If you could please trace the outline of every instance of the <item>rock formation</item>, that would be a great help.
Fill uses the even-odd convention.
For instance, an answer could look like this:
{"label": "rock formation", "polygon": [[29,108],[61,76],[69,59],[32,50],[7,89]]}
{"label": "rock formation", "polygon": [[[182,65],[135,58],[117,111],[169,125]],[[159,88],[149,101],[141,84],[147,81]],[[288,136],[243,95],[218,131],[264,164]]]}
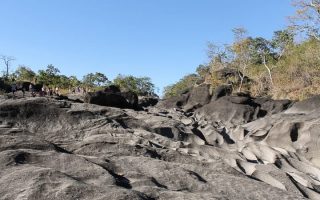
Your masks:
{"label": "rock formation", "polygon": [[[86,103],[79,103],[74,100],[44,97],[0,98],[0,200],[23,199],[71,199],[228,199],[320,199],[320,151],[319,146],[320,127],[319,96],[303,102],[294,103],[288,100],[276,101],[270,99],[239,96],[223,96],[216,99],[204,89],[207,86],[198,86],[202,88],[176,98],[164,100],[143,110],[136,110],[116,105],[103,106]],[[105,100],[120,103],[104,96]]]}

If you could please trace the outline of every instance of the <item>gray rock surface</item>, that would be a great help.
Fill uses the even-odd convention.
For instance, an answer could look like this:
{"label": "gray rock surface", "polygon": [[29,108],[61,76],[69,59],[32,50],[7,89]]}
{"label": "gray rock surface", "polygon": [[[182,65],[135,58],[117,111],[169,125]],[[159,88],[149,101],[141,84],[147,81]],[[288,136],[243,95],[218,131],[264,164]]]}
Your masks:
{"label": "gray rock surface", "polygon": [[189,111],[191,111],[195,109],[203,106],[209,103],[211,99],[210,89],[210,85],[208,84],[203,84],[193,88],[190,93],[187,103],[184,107],[184,110]]}
{"label": "gray rock surface", "polygon": [[115,108],[44,97],[30,98],[32,97],[12,99],[0,98],[0,200],[19,199],[47,199],[91,199],[212,199],[319,199],[320,185],[320,160],[319,149],[320,119],[318,110],[302,114],[298,113],[287,113],[278,110],[261,118],[257,114],[261,105],[246,97],[223,97],[211,102],[190,115],[181,110],[160,104],[145,111]]}
{"label": "gray rock surface", "polygon": [[296,102],[290,109],[285,112],[287,113],[307,113],[312,112],[317,109],[320,108],[320,95],[317,95],[313,97],[300,102]]}
{"label": "gray rock surface", "polygon": [[99,91],[95,92],[89,92],[84,95],[84,102],[87,103],[99,105],[104,106],[108,106],[120,108],[136,108],[138,105],[138,98],[137,94],[134,93],[129,91],[127,92],[114,92],[112,91],[108,92],[102,91]]}
{"label": "gray rock surface", "polygon": [[138,106],[144,108],[151,106],[155,106],[159,101],[159,98],[154,96],[139,96],[138,101]]}
{"label": "gray rock surface", "polygon": [[210,85],[208,84],[203,84],[196,86],[189,91],[185,93],[178,96],[170,97],[159,102],[158,107],[163,108],[178,108],[182,109],[187,112],[190,112],[207,104],[210,102],[212,95],[210,89],[211,91]]}
{"label": "gray rock surface", "polygon": [[213,93],[212,100],[216,100],[221,97],[226,96],[232,95],[231,94],[233,89],[231,84],[229,85],[221,85],[216,88]]}
{"label": "gray rock surface", "polygon": [[203,117],[210,121],[216,122],[220,122],[228,126],[238,125],[249,122],[256,118],[257,116],[256,110],[257,106],[249,97],[235,96],[225,96],[220,98],[215,101],[212,101],[208,104],[204,106],[196,111],[196,116],[200,121]]}

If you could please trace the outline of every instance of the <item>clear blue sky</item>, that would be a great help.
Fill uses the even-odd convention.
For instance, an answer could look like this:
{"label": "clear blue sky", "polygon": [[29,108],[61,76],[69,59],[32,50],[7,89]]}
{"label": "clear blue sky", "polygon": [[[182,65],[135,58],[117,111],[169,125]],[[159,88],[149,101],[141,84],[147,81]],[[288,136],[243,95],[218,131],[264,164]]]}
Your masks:
{"label": "clear blue sky", "polygon": [[[294,11],[290,0],[188,0],[0,0],[0,54],[13,56],[17,59],[13,64],[12,69],[21,64],[26,65],[36,71],[45,68],[48,64],[52,64],[60,69],[62,74],[75,75],[79,78],[90,72],[102,72],[111,80],[118,74],[141,76],[149,76],[161,91],[164,86],[174,83],[186,74],[194,72],[197,66],[207,61],[205,50],[207,41],[223,44],[232,42],[232,28],[241,26],[247,28],[250,35],[270,38],[275,30],[283,29],[287,23],[287,16],[291,15]],[[0,70],[4,69],[1,62]]]}

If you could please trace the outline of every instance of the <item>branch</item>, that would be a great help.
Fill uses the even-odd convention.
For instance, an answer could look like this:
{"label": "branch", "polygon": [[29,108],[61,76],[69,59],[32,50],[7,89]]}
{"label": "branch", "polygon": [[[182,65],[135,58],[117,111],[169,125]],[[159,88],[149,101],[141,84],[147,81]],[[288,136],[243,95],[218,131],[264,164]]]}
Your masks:
{"label": "branch", "polygon": [[15,58],[14,57],[1,55],[0,58],[2,60],[5,62],[9,62],[15,60]]}
{"label": "branch", "polygon": [[318,13],[320,12],[320,2],[316,2],[316,4],[314,0],[311,0],[310,4],[308,4],[309,7],[313,7],[313,8],[317,9]]}
{"label": "branch", "polygon": [[270,81],[272,86],[273,86],[273,80],[270,68],[267,66],[266,61],[266,57],[267,56],[263,55],[263,63],[269,74]]}
{"label": "branch", "polygon": [[319,36],[314,32],[310,32],[311,36],[313,36],[316,40],[320,41],[320,36]]}

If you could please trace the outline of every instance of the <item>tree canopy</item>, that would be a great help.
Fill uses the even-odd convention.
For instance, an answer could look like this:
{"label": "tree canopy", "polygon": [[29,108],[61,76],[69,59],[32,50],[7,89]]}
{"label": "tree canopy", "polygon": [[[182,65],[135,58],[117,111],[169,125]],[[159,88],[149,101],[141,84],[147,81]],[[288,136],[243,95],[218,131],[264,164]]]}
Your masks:
{"label": "tree canopy", "polygon": [[36,73],[30,68],[26,66],[22,65],[20,65],[15,72],[15,76],[16,76],[18,80],[23,81],[31,81],[29,82],[33,81],[36,76]]}
{"label": "tree canopy", "polygon": [[114,84],[118,86],[123,90],[131,91],[136,93],[139,95],[154,95],[155,93],[155,85],[152,83],[150,78],[148,77],[135,77],[131,75],[127,76],[119,74],[113,81]]}
{"label": "tree canopy", "polygon": [[[47,87],[53,88],[58,87],[63,90],[69,91],[69,89],[77,87],[83,87],[92,91],[96,90],[100,90],[107,86],[112,84],[117,85],[121,88],[122,91],[131,91],[136,93],[139,95],[155,95],[155,86],[152,82],[151,78],[147,77],[137,77],[129,75],[127,76],[123,75],[119,75],[111,82],[106,75],[101,72],[89,73],[83,76],[82,80],[80,80],[75,76],[67,76],[60,73],[60,69],[51,64],[50,64],[44,69],[40,69],[37,73],[33,71],[30,67],[23,65],[19,65],[14,73],[10,74],[10,78],[9,82],[16,81],[26,82],[30,82],[34,84],[42,84]],[[4,76],[6,77],[6,73]]]}

